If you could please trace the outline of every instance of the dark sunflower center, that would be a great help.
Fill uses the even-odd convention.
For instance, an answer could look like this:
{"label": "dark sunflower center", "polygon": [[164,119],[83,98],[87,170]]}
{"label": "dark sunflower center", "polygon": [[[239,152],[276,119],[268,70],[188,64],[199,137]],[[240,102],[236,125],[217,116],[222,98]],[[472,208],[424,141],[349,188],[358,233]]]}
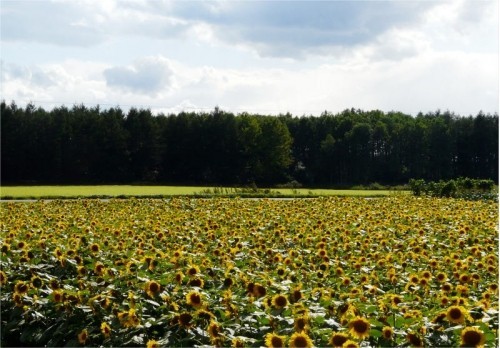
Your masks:
{"label": "dark sunflower center", "polygon": [[294,341],[295,345],[295,347],[307,347],[307,341],[305,337],[299,336],[297,337],[296,337]]}
{"label": "dark sunflower center", "polygon": [[271,343],[272,347],[279,348],[284,346],[283,343],[282,339],[279,337],[274,336],[273,338],[272,336]]}
{"label": "dark sunflower center", "polygon": [[462,314],[461,310],[457,308],[452,308],[449,313],[449,314],[451,318],[456,320],[461,318]]}
{"label": "dark sunflower center", "polygon": [[479,344],[481,340],[481,336],[478,332],[474,331],[467,331],[463,336],[463,340],[465,345],[468,346],[475,346]]}
{"label": "dark sunflower center", "polygon": [[353,326],[356,332],[363,333],[365,333],[368,329],[368,325],[366,322],[359,320],[358,320],[353,323]]}

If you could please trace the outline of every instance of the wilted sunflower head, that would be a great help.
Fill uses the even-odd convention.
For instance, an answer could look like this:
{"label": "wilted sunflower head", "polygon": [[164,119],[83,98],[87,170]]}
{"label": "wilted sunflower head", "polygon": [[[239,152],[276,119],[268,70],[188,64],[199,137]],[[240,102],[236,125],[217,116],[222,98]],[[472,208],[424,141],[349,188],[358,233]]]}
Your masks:
{"label": "wilted sunflower head", "polygon": [[480,347],[484,345],[485,341],[485,337],[483,332],[479,329],[475,327],[467,327],[462,330],[462,331],[460,335],[461,339],[461,343],[463,347]]}
{"label": "wilted sunflower head", "polygon": [[265,337],[265,346],[268,348],[282,348],[286,346],[285,342],[286,338],[286,336],[280,336],[274,333],[268,333]]}
{"label": "wilted sunflower head", "polygon": [[178,322],[180,326],[188,328],[192,325],[192,322],[191,322],[193,318],[191,314],[186,312],[182,313],[181,313],[178,318]]}
{"label": "wilted sunflower head", "polygon": [[413,333],[408,333],[407,335],[407,339],[412,346],[417,347],[423,347],[423,342],[422,340],[417,334]]}

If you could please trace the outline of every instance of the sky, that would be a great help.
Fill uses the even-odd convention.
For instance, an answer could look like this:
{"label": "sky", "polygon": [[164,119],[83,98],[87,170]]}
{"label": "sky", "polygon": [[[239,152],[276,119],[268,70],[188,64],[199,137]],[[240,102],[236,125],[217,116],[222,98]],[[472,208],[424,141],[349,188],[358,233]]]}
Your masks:
{"label": "sky", "polygon": [[465,116],[479,113],[499,113],[499,15],[498,0],[298,1],[207,1],[47,0],[1,0],[1,99],[23,106],[30,102],[47,109],[63,105],[84,104],[88,106],[149,108],[155,112],[210,111],[215,107],[238,114],[244,112],[263,114],[319,115],[325,111],[337,113],[348,108],[367,110],[398,111],[413,115],[441,110]]}

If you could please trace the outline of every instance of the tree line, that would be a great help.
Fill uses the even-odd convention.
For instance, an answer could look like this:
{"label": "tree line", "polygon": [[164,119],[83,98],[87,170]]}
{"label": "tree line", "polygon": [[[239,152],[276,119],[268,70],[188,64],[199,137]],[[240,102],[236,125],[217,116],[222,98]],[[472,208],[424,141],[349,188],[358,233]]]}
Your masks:
{"label": "tree line", "polygon": [[407,183],[411,178],[439,181],[459,177],[498,180],[498,114],[482,114],[463,116],[439,111],[413,116],[399,112],[365,111],[357,109],[348,109],[336,114],[325,112],[318,116],[293,116],[289,114],[274,116],[227,112],[215,107],[211,112],[181,112],[177,114],[154,114],[148,109],[131,108],[126,113],[119,107],[105,109],[80,105],[56,107],[49,111],[30,103],[24,108],[1,101],[1,184],[56,183],[67,184],[142,183],[224,185],[251,185],[268,186],[293,182],[308,186],[332,187],[375,183],[390,185]]}

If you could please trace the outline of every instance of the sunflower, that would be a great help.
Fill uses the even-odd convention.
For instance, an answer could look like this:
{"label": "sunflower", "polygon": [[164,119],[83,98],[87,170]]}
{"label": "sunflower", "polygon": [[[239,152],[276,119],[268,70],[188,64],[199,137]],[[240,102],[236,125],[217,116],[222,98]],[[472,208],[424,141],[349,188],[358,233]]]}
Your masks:
{"label": "sunflower", "polygon": [[348,322],[349,330],[352,336],[357,338],[362,339],[369,336],[370,327],[370,323],[364,318],[358,316]]}
{"label": "sunflower", "polygon": [[275,308],[281,309],[287,306],[288,302],[286,297],[284,295],[278,294],[279,295],[275,295],[272,299],[272,303]]}
{"label": "sunflower", "polygon": [[203,288],[204,284],[204,281],[200,278],[194,278],[189,281],[189,285],[195,287]]}
{"label": "sunflower", "polygon": [[102,276],[104,274],[105,268],[104,264],[101,262],[99,261],[95,263],[94,269],[94,273],[100,276]]}
{"label": "sunflower", "polygon": [[342,348],[359,348],[359,344],[356,342],[352,340],[347,340],[342,346]]}
{"label": "sunflower", "polygon": [[94,243],[90,246],[90,250],[94,253],[95,253],[99,252],[100,248],[98,244]]}
{"label": "sunflower", "polygon": [[221,327],[217,322],[213,321],[212,320],[208,326],[207,331],[209,335],[212,340],[218,338],[221,334]]}
{"label": "sunflower", "polygon": [[186,300],[188,305],[190,305],[194,307],[200,307],[202,304],[202,294],[196,291],[190,291],[186,296]]}
{"label": "sunflower", "polygon": [[146,345],[146,348],[159,348],[160,346],[160,345],[156,340],[152,339],[148,340],[148,341]]}
{"label": "sunflower", "polygon": [[105,338],[109,338],[111,333],[111,328],[108,323],[104,322],[102,322],[100,328],[101,332],[104,336]]}
{"label": "sunflower", "polygon": [[152,281],[148,281],[145,286],[145,290],[148,295],[152,298],[154,298],[161,290],[161,285],[157,282],[153,280]]}
{"label": "sunflower", "polygon": [[7,276],[5,272],[4,271],[0,271],[0,285],[2,286],[6,284],[7,282]]}
{"label": "sunflower", "polygon": [[339,332],[334,332],[330,338],[329,343],[332,347],[342,347],[343,344],[349,340],[349,336],[347,334]]}
{"label": "sunflower", "polygon": [[387,340],[392,340],[392,339],[394,332],[393,328],[388,326],[384,326],[382,330],[382,336]]}
{"label": "sunflower", "polygon": [[175,281],[180,284],[181,284],[184,278],[184,274],[180,271],[175,274]]}
{"label": "sunflower", "polygon": [[485,341],[485,337],[483,332],[479,329],[475,327],[465,327],[462,331],[460,335],[461,339],[461,345],[464,347],[481,347],[484,345]]}
{"label": "sunflower", "polygon": [[183,327],[188,328],[192,326],[192,322],[191,322],[193,318],[191,314],[186,312],[182,313],[181,313],[178,318],[178,323]]}
{"label": "sunflower", "polygon": [[303,297],[301,291],[301,286],[297,286],[299,287],[294,288],[291,294],[290,295],[290,300],[292,303],[296,303],[297,302]]}
{"label": "sunflower", "polygon": [[313,347],[313,343],[310,337],[305,333],[297,333],[297,332],[293,334],[292,335],[289,340],[289,346],[292,348],[309,348]]}
{"label": "sunflower", "polygon": [[211,320],[215,317],[213,313],[204,309],[198,309],[195,313],[196,316],[201,319],[204,320],[210,321]]}
{"label": "sunflower", "polygon": [[77,339],[78,337],[78,342],[83,345],[85,344],[87,339],[88,339],[88,333],[87,329],[83,329],[79,334],[78,332]]}
{"label": "sunflower", "polygon": [[446,317],[450,323],[462,324],[465,322],[466,316],[466,311],[463,307],[459,306],[452,306],[447,310],[446,315]]}
{"label": "sunflower", "polygon": [[59,290],[56,290],[52,292],[52,295],[54,302],[61,303],[59,302],[63,302],[64,298],[64,294],[63,292]]}
{"label": "sunflower", "polygon": [[300,316],[294,319],[294,328],[296,332],[307,332],[309,329],[309,323],[310,319],[308,315],[307,314],[305,315]]}
{"label": "sunflower", "polygon": [[436,278],[438,281],[439,282],[444,282],[448,279],[447,275],[443,272],[439,272],[436,276]]}
{"label": "sunflower", "polygon": [[417,334],[413,333],[408,333],[406,338],[412,346],[417,347],[423,347],[423,342],[422,340]]}
{"label": "sunflower", "polygon": [[274,333],[268,333],[265,337],[265,346],[268,348],[280,348],[285,347],[286,336],[280,336]]}
{"label": "sunflower", "polygon": [[261,297],[265,296],[267,292],[265,287],[263,285],[256,283],[253,287],[253,295],[256,297]]}
{"label": "sunflower", "polygon": [[242,348],[246,345],[245,344],[244,340],[238,337],[234,337],[231,341],[231,347],[234,348]]}
{"label": "sunflower", "polygon": [[187,274],[191,277],[193,277],[200,273],[200,269],[196,266],[192,265],[194,266],[192,266],[187,270]]}
{"label": "sunflower", "polygon": [[14,287],[14,291],[17,293],[22,295],[23,294],[27,293],[29,289],[28,285],[24,282],[22,281],[18,281]]}

